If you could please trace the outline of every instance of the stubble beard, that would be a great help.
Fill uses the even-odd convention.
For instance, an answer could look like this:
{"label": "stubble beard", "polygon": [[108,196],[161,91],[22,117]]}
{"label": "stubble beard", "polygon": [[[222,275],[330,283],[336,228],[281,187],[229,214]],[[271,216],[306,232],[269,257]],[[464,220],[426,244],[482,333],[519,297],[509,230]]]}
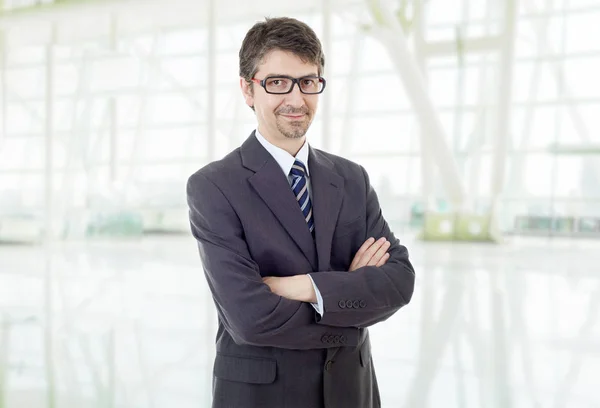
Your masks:
{"label": "stubble beard", "polygon": [[288,121],[277,114],[276,122],[276,126],[279,132],[285,137],[291,139],[297,139],[302,138],[306,134],[311,123],[311,118],[309,114],[305,113],[304,119],[300,121]]}

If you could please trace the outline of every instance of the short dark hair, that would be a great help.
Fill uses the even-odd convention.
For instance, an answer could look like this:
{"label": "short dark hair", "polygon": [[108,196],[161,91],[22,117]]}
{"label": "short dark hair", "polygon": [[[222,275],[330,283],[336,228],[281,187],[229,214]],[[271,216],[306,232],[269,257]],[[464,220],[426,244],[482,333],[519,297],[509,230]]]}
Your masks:
{"label": "short dark hair", "polygon": [[299,57],[303,61],[317,65],[319,76],[323,72],[325,61],[321,43],[314,31],[305,23],[293,18],[281,17],[279,18],[265,18],[265,21],[256,23],[246,34],[239,52],[239,75],[249,83],[256,73],[259,65],[267,54],[274,50],[288,51]]}

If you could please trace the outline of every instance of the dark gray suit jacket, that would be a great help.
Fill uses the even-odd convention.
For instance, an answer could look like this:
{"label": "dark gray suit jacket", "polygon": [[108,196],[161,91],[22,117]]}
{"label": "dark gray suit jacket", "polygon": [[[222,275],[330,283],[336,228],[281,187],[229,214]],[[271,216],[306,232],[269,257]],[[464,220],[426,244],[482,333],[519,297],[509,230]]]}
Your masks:
{"label": "dark gray suit jacket", "polygon": [[[406,250],[393,235],[382,215],[377,197],[362,166],[331,154],[310,147],[309,160],[316,238],[312,237],[285,175],[275,160],[258,141],[253,133],[241,146],[220,160],[211,163],[188,178],[187,192],[192,232],[197,241],[205,273],[219,316],[213,383],[213,408],[378,408],[380,404],[367,327],[385,320],[410,301],[413,292],[415,275]],[[262,280],[263,276],[289,276],[310,273],[323,297],[324,315],[321,319],[310,304],[286,299],[274,294]],[[354,254],[369,236],[377,238],[384,236],[391,242],[389,261],[382,267],[366,267],[347,273]]]}

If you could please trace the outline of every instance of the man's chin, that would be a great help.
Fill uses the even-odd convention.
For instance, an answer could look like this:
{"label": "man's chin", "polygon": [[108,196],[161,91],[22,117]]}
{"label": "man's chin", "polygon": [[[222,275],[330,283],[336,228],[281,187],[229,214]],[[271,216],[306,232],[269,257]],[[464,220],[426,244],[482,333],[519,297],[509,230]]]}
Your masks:
{"label": "man's chin", "polygon": [[279,128],[280,132],[287,138],[296,139],[302,138],[308,132],[309,124],[302,122],[293,122],[291,123],[285,123],[280,125]]}
{"label": "man's chin", "polygon": [[305,136],[306,132],[305,131],[303,132],[286,132],[282,134],[287,138],[294,139],[299,139]]}

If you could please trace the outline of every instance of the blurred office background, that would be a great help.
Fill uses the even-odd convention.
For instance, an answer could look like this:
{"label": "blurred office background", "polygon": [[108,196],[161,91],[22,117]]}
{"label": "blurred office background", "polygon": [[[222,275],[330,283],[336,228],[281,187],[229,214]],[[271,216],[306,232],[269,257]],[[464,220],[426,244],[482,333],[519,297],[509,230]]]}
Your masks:
{"label": "blurred office background", "polygon": [[599,407],[600,349],[600,0],[306,0],[301,2],[220,0],[0,0],[0,408],[205,408],[210,402],[215,316],[195,243],[189,232],[185,190],[188,175],[238,146],[256,126],[239,90],[237,53],[247,29],[266,16],[293,16],[312,25],[325,47],[327,88],[308,136],[310,144],[364,164],[378,193],[384,213],[402,243],[408,246],[419,278],[412,303],[370,331],[384,408]]}

